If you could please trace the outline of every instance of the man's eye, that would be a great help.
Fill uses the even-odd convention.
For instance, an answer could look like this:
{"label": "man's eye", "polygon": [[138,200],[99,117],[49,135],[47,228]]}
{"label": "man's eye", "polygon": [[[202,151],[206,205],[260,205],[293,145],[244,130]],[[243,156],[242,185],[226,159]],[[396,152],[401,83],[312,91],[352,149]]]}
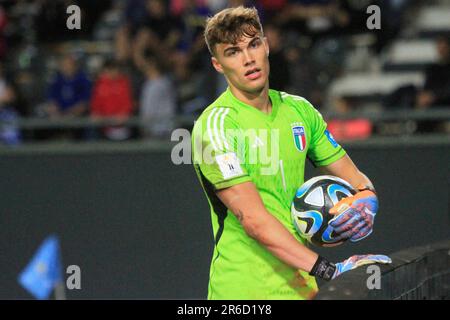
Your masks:
{"label": "man's eye", "polygon": [[232,56],[236,54],[237,52],[237,50],[231,50],[233,51],[228,51],[228,56]]}
{"label": "man's eye", "polygon": [[251,45],[251,47],[255,48],[259,46],[260,45],[260,41],[254,41]]}

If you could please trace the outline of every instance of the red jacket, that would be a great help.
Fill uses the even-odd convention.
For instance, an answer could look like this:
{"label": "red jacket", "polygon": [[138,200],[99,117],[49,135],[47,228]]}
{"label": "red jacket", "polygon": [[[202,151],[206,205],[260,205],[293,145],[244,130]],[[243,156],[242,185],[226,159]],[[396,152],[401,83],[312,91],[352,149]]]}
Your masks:
{"label": "red jacket", "polygon": [[91,102],[91,115],[108,117],[111,116],[125,116],[131,114],[133,105],[131,87],[130,82],[127,76],[121,75],[116,78],[112,78],[102,74],[97,80],[94,87]]}

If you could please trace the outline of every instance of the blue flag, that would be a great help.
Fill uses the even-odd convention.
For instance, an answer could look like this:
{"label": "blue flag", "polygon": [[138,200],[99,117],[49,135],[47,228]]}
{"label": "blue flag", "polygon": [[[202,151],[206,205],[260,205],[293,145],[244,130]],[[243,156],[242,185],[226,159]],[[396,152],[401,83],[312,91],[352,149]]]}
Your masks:
{"label": "blue flag", "polygon": [[48,299],[56,284],[62,282],[62,267],[61,263],[59,242],[56,236],[52,235],[45,239],[45,240],[39,248],[32,259],[19,276],[18,280],[21,285],[27,290],[37,299]]}

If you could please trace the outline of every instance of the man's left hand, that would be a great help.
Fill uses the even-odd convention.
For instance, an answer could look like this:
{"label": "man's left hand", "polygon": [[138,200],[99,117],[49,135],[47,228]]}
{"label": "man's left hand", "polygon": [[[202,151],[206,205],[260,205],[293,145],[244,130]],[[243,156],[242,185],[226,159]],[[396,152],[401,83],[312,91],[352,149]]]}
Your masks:
{"label": "man's left hand", "polygon": [[343,199],[337,203],[334,207],[330,209],[330,214],[337,215],[330,221],[330,225],[334,228],[334,232],[338,235],[334,239],[341,240],[350,239],[350,241],[355,242],[362,240],[371,234],[373,229],[374,219],[378,210],[378,200],[376,194],[372,191],[367,189],[357,193],[354,195]]}

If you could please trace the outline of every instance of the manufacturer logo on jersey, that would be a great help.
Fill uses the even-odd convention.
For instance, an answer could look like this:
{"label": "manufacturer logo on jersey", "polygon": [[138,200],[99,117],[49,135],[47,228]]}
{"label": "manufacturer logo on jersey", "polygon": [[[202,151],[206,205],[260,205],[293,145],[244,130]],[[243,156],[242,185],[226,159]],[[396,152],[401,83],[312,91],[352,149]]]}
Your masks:
{"label": "manufacturer logo on jersey", "polygon": [[262,140],[257,136],[256,136],[253,145],[252,143],[252,148],[255,148],[264,146],[264,144]]}
{"label": "manufacturer logo on jersey", "polygon": [[294,137],[294,141],[296,148],[300,151],[304,151],[306,147],[306,135],[305,130],[303,126],[294,126],[296,127],[292,127],[293,137]]}

